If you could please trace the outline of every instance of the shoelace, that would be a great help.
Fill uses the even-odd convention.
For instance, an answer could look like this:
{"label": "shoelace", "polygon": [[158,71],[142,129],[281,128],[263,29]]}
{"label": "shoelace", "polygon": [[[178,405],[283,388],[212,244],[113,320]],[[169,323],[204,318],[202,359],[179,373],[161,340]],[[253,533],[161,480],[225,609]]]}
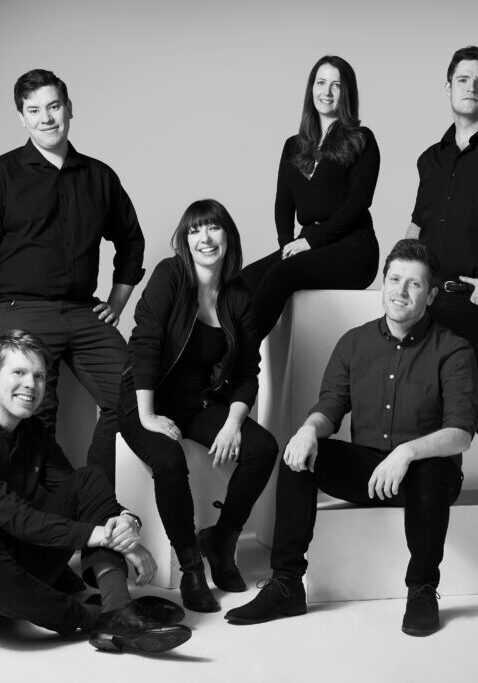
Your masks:
{"label": "shoelace", "polygon": [[433,585],[429,584],[425,584],[416,588],[412,594],[411,594],[409,599],[412,600],[417,598],[421,596],[425,591],[425,590],[429,590],[433,591],[434,594],[437,599],[441,599],[441,596]]}
{"label": "shoelace", "polygon": [[261,589],[264,588],[271,588],[277,585],[281,593],[284,598],[288,598],[290,595],[289,589],[285,583],[279,579],[275,577],[269,577],[271,578],[263,579],[259,580],[256,584],[257,588]]}

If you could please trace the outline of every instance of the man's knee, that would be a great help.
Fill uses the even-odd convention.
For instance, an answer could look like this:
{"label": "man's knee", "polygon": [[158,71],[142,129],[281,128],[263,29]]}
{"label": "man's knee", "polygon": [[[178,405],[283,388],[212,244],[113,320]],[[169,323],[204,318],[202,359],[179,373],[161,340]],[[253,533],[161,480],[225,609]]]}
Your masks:
{"label": "man's knee", "polygon": [[73,471],[71,475],[73,481],[77,488],[86,489],[92,489],[103,492],[112,492],[113,490],[112,485],[105,472],[100,466],[92,465],[86,465]]}
{"label": "man's knee", "polygon": [[462,475],[458,467],[448,458],[435,457],[413,462],[410,466],[407,475],[404,488],[407,498],[413,497],[414,499],[419,500],[421,505],[425,506],[434,504],[436,500],[446,497],[452,502],[458,494],[461,486]]}

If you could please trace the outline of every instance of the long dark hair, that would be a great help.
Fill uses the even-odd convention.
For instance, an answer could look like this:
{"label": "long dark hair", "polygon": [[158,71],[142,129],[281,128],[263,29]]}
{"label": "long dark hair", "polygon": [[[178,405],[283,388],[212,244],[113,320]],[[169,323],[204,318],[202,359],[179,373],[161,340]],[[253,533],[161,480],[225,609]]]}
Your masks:
{"label": "long dark hair", "polygon": [[191,286],[196,286],[197,282],[196,273],[188,242],[188,235],[191,227],[200,227],[204,225],[213,225],[220,226],[225,232],[227,236],[227,247],[221,271],[221,284],[226,283],[236,277],[242,266],[242,250],[239,232],[230,214],[222,204],[213,199],[203,199],[194,202],[187,208],[180,220],[171,240],[171,246],[179,256],[183,259]]}
{"label": "long dark hair", "polygon": [[[365,137],[359,129],[359,99],[355,72],[349,63],[340,57],[327,55],[321,58],[312,68],[307,83],[302,116],[299,131],[297,148],[290,161],[305,175],[312,173],[315,163],[323,158],[335,161],[345,166],[352,165],[365,146]],[[338,119],[329,128],[320,148],[318,147],[322,136],[320,117],[314,105],[312,90],[318,69],[325,64],[329,64],[339,71],[341,80],[338,110]]]}

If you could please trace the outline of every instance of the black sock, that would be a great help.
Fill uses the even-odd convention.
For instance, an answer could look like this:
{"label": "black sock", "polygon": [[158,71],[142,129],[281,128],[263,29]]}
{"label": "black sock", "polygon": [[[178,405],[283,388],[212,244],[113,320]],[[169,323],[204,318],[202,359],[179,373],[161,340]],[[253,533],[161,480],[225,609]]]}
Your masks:
{"label": "black sock", "polygon": [[118,567],[109,565],[106,563],[101,563],[93,567],[99,590],[101,594],[102,602],[102,612],[108,612],[123,607],[132,601],[127,584],[127,578],[124,570]]}

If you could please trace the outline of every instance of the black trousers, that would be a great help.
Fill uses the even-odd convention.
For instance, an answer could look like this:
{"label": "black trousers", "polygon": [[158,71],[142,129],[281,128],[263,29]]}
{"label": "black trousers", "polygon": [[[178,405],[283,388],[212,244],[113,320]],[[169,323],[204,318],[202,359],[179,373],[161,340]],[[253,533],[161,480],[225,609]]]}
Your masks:
{"label": "black trousers", "polygon": [[[317,495],[318,487],[327,494],[362,506],[387,507],[404,506],[405,533],[411,556],[406,575],[406,586],[430,584],[436,587],[440,579],[439,566],[442,559],[449,518],[449,507],[457,498],[461,489],[462,473],[451,458],[430,458],[412,463],[400,486],[398,495],[382,501],[376,497],[369,499],[367,485],[374,468],[387,456],[383,452],[333,439],[319,440],[319,449],[314,472],[294,472],[282,461],[280,468],[277,488],[276,519],[271,562],[274,572],[300,576],[305,572],[307,565],[304,555],[312,538],[316,519]],[[362,552],[375,552],[371,548],[363,548]]]}
{"label": "black trousers", "polygon": [[470,294],[454,293],[448,293],[440,291],[431,307],[430,311],[433,318],[440,324],[450,329],[458,335],[468,340],[472,346],[478,360],[478,307],[469,300]]}
{"label": "black trousers", "polygon": [[[127,443],[137,456],[151,468],[154,482],[156,502],[160,516],[171,544],[177,552],[193,545],[195,541],[194,510],[191,492],[189,485],[186,459],[180,443],[163,434],[149,431],[141,426],[137,409],[125,414],[119,409],[119,424],[121,433]],[[229,481],[226,496],[220,514],[220,524],[231,530],[241,530],[249,516],[254,504],[266,485],[274,466],[278,450],[274,437],[266,430],[248,417],[241,429],[242,440],[238,463]],[[174,420],[185,438],[190,438],[209,448],[226,420],[229,407],[223,404],[212,404],[201,410],[187,411],[166,409],[161,412]]]}
{"label": "black trousers", "polygon": [[305,251],[284,260],[281,259],[281,251],[277,251],[249,265],[241,271],[241,276],[253,295],[253,310],[261,340],[267,336],[274,326],[281,314],[287,300],[295,291],[315,289],[364,289],[372,283],[377,273],[379,253],[375,237],[372,233],[363,237],[360,244],[343,240],[325,247]]}
{"label": "black trousers", "polygon": [[104,468],[113,483],[115,474],[115,440],[117,429],[117,407],[121,374],[127,359],[126,342],[116,328],[98,319],[97,314],[92,312],[95,302],[80,304],[64,301],[14,301],[0,303],[0,333],[15,328],[31,332],[39,336],[53,354],[53,366],[48,375],[45,396],[39,409],[38,414],[54,437],[58,399],[56,391],[60,360],[64,360],[82,384],[90,393],[101,410],[88,455],[87,464]]}
{"label": "black trousers", "polygon": [[[56,590],[52,586],[74,552],[74,548],[42,547],[21,542],[11,537],[1,537],[0,542],[0,614],[7,617],[25,619],[37,625],[66,635],[86,624],[86,612],[81,602]],[[72,473],[55,493],[45,495],[41,503],[35,506],[45,511],[58,514],[69,519],[102,525],[111,517],[118,515],[121,509],[117,502],[112,488],[104,473],[99,468],[85,467]],[[85,579],[94,585],[92,566],[99,562],[106,561],[126,571],[126,563],[123,556],[108,549],[96,548],[87,548],[83,551],[82,566]]]}

